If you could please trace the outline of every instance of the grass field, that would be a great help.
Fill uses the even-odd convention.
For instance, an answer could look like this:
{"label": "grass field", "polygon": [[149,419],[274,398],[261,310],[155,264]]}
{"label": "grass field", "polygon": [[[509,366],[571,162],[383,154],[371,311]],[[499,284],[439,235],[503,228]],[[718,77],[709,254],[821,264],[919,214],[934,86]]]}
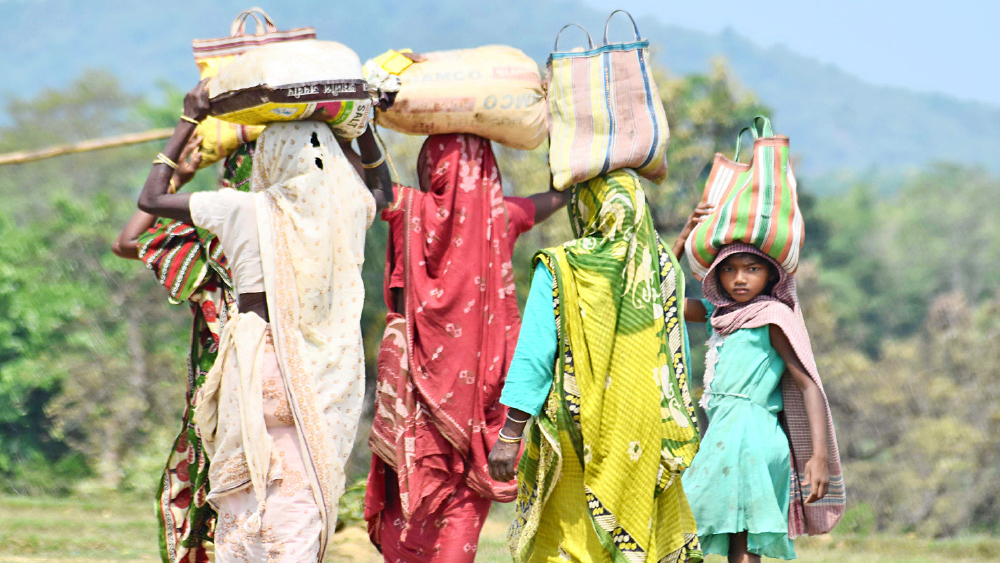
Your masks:
{"label": "grass field", "polygon": [[[0,497],[0,563],[92,563],[113,561],[158,562],[156,525],[150,503],[118,498],[103,500],[18,498]],[[1000,538],[974,537],[945,540],[932,540],[894,536],[834,536],[796,540],[796,548],[802,563],[954,563],[1000,561]],[[505,535],[512,507],[497,505],[483,530],[477,563],[506,563],[511,560],[506,545]],[[362,527],[352,526],[335,536],[327,562],[378,563],[382,560],[369,542]],[[709,563],[724,563],[723,557],[709,557]]]}

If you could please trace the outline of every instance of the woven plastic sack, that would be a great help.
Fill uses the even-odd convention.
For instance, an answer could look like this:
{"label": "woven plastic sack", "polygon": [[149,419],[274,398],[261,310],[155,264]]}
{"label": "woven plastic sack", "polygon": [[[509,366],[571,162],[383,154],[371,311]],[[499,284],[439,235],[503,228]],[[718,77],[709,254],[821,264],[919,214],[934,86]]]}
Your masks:
{"label": "woven plastic sack", "polygon": [[[686,242],[686,252],[692,272],[697,279],[702,280],[722,246],[735,242],[744,242],[755,246],[776,260],[787,271],[794,273],[798,267],[800,251],[804,241],[804,225],[797,197],[797,186],[789,156],[789,137],[773,135],[770,122],[766,117],[757,116],[752,126],[744,128],[737,140],[735,161],[716,153],[712,168],[704,190],[702,201],[716,206],[716,210],[694,229]],[[741,135],[749,129],[755,137],[752,157],[748,163],[739,163]]]}
{"label": "woven plastic sack", "polygon": [[[288,31],[279,31],[270,17],[261,8],[253,8],[239,14],[232,23],[230,36],[216,39],[194,40],[192,44],[195,60],[202,79],[212,77],[241,54],[267,44],[308,39],[315,39],[315,29],[311,27],[293,29]],[[226,157],[234,151],[240,144],[256,140],[263,128],[262,126],[250,126],[231,123],[208,117],[197,128],[196,134],[203,138],[199,149],[202,156],[200,167],[204,168]],[[251,17],[256,21],[256,32],[253,36],[246,33],[246,23]]]}
{"label": "woven plastic sack", "polygon": [[[554,49],[547,62],[549,78],[548,103],[550,118],[550,138],[549,161],[555,188],[561,190],[617,169],[631,168],[651,181],[659,183],[667,176],[666,154],[669,137],[669,131],[665,112],[649,67],[648,41],[641,39],[638,28],[631,16],[623,10],[615,10],[606,22],[603,46],[595,47],[588,31],[577,24],[568,24],[557,34]],[[620,12],[629,15],[636,39],[625,43],[609,43],[608,28],[613,17]],[[589,46],[587,50],[559,51],[559,35],[570,26],[578,27],[586,33]]]}
{"label": "woven plastic sack", "polygon": [[540,145],[547,133],[545,98],[537,63],[518,49],[506,46],[495,45],[469,49],[425,53],[426,60],[395,69],[401,83],[399,92],[392,107],[386,111],[378,110],[376,120],[378,124],[402,133],[420,135],[455,133],[475,134],[515,149],[530,150]]}
{"label": "woven plastic sack", "polygon": [[371,114],[372,96],[363,77],[360,60],[355,52],[342,44],[329,41],[303,40],[266,45],[240,56],[220,71],[208,84],[211,114],[222,120],[243,125],[265,125],[273,122],[311,120],[327,122],[341,139],[355,139],[365,130]]}

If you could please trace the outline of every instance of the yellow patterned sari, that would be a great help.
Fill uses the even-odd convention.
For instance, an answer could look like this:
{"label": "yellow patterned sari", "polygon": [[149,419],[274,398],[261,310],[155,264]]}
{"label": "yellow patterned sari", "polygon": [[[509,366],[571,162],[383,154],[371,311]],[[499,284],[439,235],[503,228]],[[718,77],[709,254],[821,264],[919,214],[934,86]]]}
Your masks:
{"label": "yellow patterned sari", "polygon": [[699,435],[688,387],[686,344],[681,307],[683,303],[683,273],[655,233],[639,180],[631,170],[618,170],[577,186],[569,210],[576,239],[535,255],[554,274],[553,294],[559,345],[553,388],[529,435],[529,440],[519,465],[517,516],[508,537],[515,561],[564,561],[624,563],[698,561],[702,559],[693,518],[679,477],[698,451]]}

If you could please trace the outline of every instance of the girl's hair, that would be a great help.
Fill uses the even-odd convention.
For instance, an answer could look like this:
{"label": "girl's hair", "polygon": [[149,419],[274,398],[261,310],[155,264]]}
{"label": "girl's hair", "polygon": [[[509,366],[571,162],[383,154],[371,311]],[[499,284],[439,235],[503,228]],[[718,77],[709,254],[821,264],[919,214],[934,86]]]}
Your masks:
{"label": "girl's hair", "polygon": [[[749,252],[738,252],[730,255],[723,259],[719,266],[732,259],[737,258],[743,258],[748,259],[757,264],[766,266],[768,271],[768,282],[760,295],[771,295],[775,286],[780,280],[780,275],[774,265],[770,261],[759,255]],[[719,268],[715,269],[716,280],[721,288],[723,287],[719,275]]]}

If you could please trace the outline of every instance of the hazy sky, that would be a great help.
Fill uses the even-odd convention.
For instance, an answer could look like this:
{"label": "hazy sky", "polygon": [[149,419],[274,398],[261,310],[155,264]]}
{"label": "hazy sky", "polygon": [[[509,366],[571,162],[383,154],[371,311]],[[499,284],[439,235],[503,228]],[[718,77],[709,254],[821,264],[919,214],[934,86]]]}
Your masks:
{"label": "hazy sky", "polygon": [[731,27],[763,46],[783,44],[798,53],[831,63],[872,83],[899,86],[916,90],[944,92],[965,99],[1000,104],[1000,0],[909,0],[768,0],[753,2],[726,0],[583,0],[592,6],[605,9],[626,8],[636,16],[655,17],[665,23],[711,32]]}

